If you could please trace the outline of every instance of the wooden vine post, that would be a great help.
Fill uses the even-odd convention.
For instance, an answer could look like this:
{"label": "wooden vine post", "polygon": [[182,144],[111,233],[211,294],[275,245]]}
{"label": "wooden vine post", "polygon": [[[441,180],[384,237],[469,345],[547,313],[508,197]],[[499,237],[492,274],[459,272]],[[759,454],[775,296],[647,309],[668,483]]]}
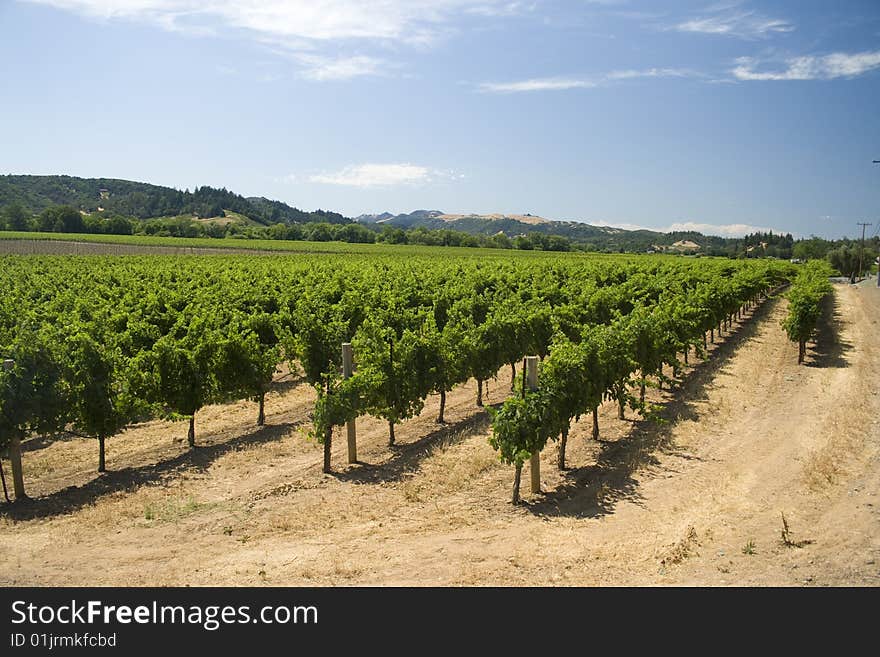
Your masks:
{"label": "wooden vine post", "polygon": [[[535,451],[530,458],[530,488],[532,493],[541,493],[540,470],[540,451]],[[538,356],[530,356],[526,358],[526,380],[527,388],[531,391],[537,390],[538,386]]]}
{"label": "wooden vine post", "polygon": [[[351,419],[346,424],[347,436],[348,458],[348,463],[357,463],[356,426],[356,419]],[[351,377],[353,372],[353,355],[351,343],[342,343],[343,378],[347,379]]]}
{"label": "wooden vine post", "polygon": [[[2,486],[5,500],[7,503],[10,502],[6,481],[2,466],[2,460],[0,460],[0,481],[2,481]],[[2,365],[4,371],[9,371],[13,369],[14,365],[14,361],[10,359],[4,359]]]}
{"label": "wooden vine post", "polygon": [[[9,458],[12,470],[13,484],[13,488],[16,500],[27,498],[24,486],[21,456],[21,438],[17,431],[14,431],[10,437],[9,451]],[[11,359],[4,359],[2,366],[5,371],[11,371],[15,365],[15,361]],[[4,477],[4,490],[5,488],[5,475]]]}

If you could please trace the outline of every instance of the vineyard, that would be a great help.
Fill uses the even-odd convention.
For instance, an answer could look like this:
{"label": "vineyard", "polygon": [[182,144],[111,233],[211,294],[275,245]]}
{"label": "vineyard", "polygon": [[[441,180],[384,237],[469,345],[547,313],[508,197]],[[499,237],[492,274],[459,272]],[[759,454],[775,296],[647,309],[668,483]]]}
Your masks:
{"label": "vineyard", "polygon": [[[105,442],[129,425],[156,417],[189,419],[188,446],[197,445],[197,414],[203,406],[244,398],[255,400],[255,424],[265,423],[265,398],[282,363],[316,390],[311,436],[324,446],[324,472],[330,472],[334,429],[367,414],[387,421],[389,445],[395,444],[395,425],[420,413],[429,394],[441,396],[437,423],[443,423],[446,393],[473,378],[477,383],[476,406],[482,406],[483,383],[509,368],[511,397],[492,413],[494,430],[490,441],[504,462],[515,465],[514,502],[518,502],[522,463],[540,452],[549,440],[559,440],[558,466],[564,469],[566,440],[570,424],[581,415],[593,414],[593,438],[599,438],[597,409],[605,399],[614,399],[622,418],[627,407],[645,416],[652,411],[645,401],[646,385],[663,385],[694,354],[699,356],[744,308],[755,305],[766,291],[793,277],[793,266],[775,261],[738,262],[673,259],[593,259],[582,257],[478,260],[462,258],[450,264],[429,258],[349,257],[256,258],[5,258],[0,276],[5,290],[0,313],[2,440],[8,444],[16,499],[26,497],[20,442],[29,436],[71,434],[96,440],[98,472],[106,470]],[[517,377],[517,366],[528,356],[532,380]],[[357,462],[356,435],[350,431],[349,462]],[[343,368],[343,344],[354,361]],[[533,493],[541,488],[537,472],[533,472]]]}
{"label": "vineyard", "polygon": [[[770,260],[737,261],[667,257],[605,257],[532,253],[438,257],[429,250],[406,249],[395,253],[275,256],[15,256],[3,258],[0,319],[2,467],[12,503],[0,504],[0,580],[15,584],[250,584],[721,583],[872,582],[871,549],[853,529],[874,522],[872,449],[878,396],[852,406],[852,392],[877,375],[877,346],[871,332],[875,287],[827,285],[827,269]],[[786,518],[789,543],[780,543],[780,512]]]}

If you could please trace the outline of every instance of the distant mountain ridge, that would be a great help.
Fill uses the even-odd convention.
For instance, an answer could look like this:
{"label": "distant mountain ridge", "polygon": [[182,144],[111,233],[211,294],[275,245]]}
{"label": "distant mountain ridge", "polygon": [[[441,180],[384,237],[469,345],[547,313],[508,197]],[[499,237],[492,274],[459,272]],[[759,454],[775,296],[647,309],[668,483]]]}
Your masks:
{"label": "distant mountain ridge", "polygon": [[548,235],[556,235],[593,246],[599,250],[610,248],[644,251],[648,250],[690,252],[698,252],[722,248],[731,240],[690,231],[666,233],[648,230],[629,230],[605,226],[597,226],[581,222],[552,220],[529,214],[499,214],[477,215],[450,214],[439,210],[417,210],[412,212],[394,215],[388,212],[377,214],[365,214],[355,217],[354,221],[367,225],[379,225],[410,229],[424,228],[429,230],[450,229],[474,234],[491,235],[502,233],[510,238],[536,232]]}
{"label": "distant mountain ridge", "polygon": [[438,222],[451,223],[466,219],[482,219],[494,221],[503,220],[511,220],[530,225],[552,223],[552,221],[541,217],[529,214],[517,214],[511,215],[498,213],[485,215],[471,214],[451,214],[436,210],[418,210],[408,214],[393,215],[387,212],[375,215],[365,214],[356,217],[355,221],[362,223],[375,223],[379,224],[386,223],[402,226],[434,224]]}

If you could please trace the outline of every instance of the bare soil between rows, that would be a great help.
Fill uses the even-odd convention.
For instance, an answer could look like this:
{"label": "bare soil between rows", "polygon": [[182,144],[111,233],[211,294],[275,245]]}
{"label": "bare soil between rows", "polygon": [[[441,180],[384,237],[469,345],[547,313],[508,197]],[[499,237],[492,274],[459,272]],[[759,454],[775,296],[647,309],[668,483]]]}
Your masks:
{"label": "bare soil between rows", "polygon": [[[487,411],[475,407],[476,384],[472,381],[448,394],[446,426],[435,423],[440,399],[431,397],[421,415],[398,426],[396,447],[387,447],[387,424],[368,417],[358,421],[359,463],[347,465],[344,431],[336,431],[333,448],[334,475],[321,474],[322,447],[306,437],[314,392],[285,374],[267,400],[267,427],[256,428],[256,404],[246,401],[204,409],[197,415],[197,449],[186,449],[186,423],[151,422],[108,440],[107,474],[96,475],[97,445],[88,440],[28,441],[24,457],[26,484],[33,501],[0,506],[0,585],[404,585],[709,585],[880,585],[880,398],[877,383],[880,372],[880,289],[837,284],[806,365],[797,366],[797,345],[787,341],[781,326],[786,300],[772,298],[711,347],[708,360],[694,359],[672,390],[648,389],[660,421],[643,419],[629,411],[620,421],[611,402],[600,409],[600,441],[590,439],[591,417],[582,418],[571,430],[566,471],[557,471],[555,443],[542,452],[543,493],[529,495],[526,465],[523,506],[509,504],[514,468],[501,464],[488,443],[490,424]],[[500,403],[509,392],[509,371],[489,383],[487,403]]]}

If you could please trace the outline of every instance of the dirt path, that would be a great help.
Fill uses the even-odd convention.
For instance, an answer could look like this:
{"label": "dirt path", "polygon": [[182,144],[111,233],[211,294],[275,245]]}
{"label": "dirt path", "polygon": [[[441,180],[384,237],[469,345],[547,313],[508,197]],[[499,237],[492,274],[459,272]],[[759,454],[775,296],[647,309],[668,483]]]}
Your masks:
{"label": "dirt path", "polygon": [[[107,476],[94,477],[95,445],[79,440],[31,446],[24,458],[31,493],[43,499],[0,517],[0,585],[181,585],[185,584],[366,585],[657,585],[880,585],[880,399],[880,333],[880,289],[838,285],[833,315],[810,350],[807,366],[796,366],[796,346],[787,342],[779,324],[785,309],[784,299],[773,300],[687,374],[675,391],[651,391],[665,422],[618,420],[610,403],[601,409],[601,441],[589,440],[590,418],[576,425],[569,440],[569,471],[556,471],[554,445],[542,454],[544,492],[517,509],[508,504],[513,471],[500,463],[487,443],[488,418],[474,407],[474,382],[450,394],[446,428],[434,423],[439,401],[430,398],[422,415],[398,428],[398,447],[387,448],[387,426],[365,418],[358,427],[360,465],[344,465],[344,439],[337,435],[333,453],[336,475],[321,475],[321,446],[304,439],[312,396],[306,386],[283,386],[267,403],[269,427],[254,429],[255,405],[246,402],[204,410],[197,421],[202,446],[190,455],[184,448],[185,424],[154,423],[136,428],[110,442]],[[489,402],[501,401],[507,392],[507,373],[490,385]],[[783,512],[789,525],[789,547],[781,539]]]}

